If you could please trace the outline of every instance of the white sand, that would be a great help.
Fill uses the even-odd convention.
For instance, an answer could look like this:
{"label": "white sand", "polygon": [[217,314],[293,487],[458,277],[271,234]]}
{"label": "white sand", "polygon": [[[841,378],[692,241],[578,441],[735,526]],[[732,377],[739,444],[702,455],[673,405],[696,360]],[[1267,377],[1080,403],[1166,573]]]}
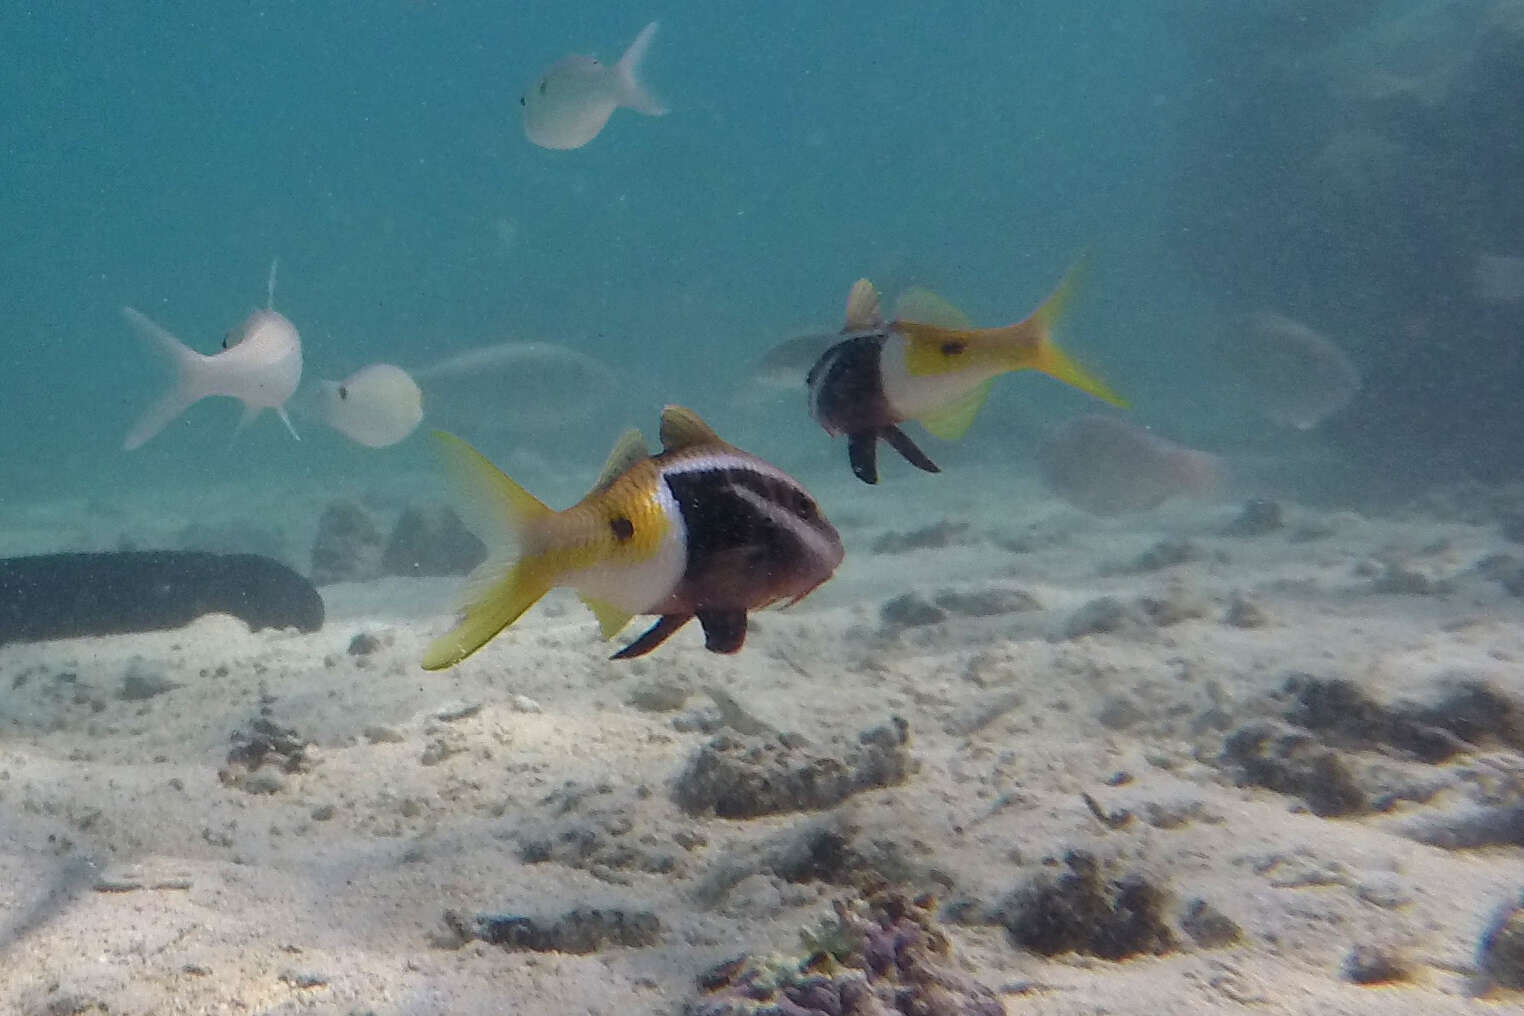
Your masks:
{"label": "white sand", "polygon": [[[1455,809],[1485,780],[1519,780],[1524,758],[1497,748],[1432,766],[1368,751],[1347,754],[1353,768],[1440,787],[1431,800],[1352,818],[1316,818],[1292,796],[1237,785],[1215,758],[1225,731],[1197,722],[1217,708],[1230,729],[1280,708],[1264,699],[1293,671],[1354,679],[1379,699],[1429,698],[1448,672],[1463,671],[1524,699],[1522,602],[1467,569],[1488,553],[1508,549],[1492,529],[1434,522],[1388,522],[1288,508],[1288,528],[1252,539],[1219,535],[1237,506],[1167,508],[1129,521],[1095,522],[1025,488],[968,494],[949,480],[888,470],[883,489],[817,488],[848,542],[848,562],[833,582],[792,611],[760,615],[741,655],[705,654],[696,624],[643,662],[611,663],[586,611],[558,592],[467,664],[439,675],[416,669],[422,646],[443,627],[456,580],[398,580],[324,588],[329,623],[316,635],[248,631],[232,618],[205,617],[184,631],[0,647],[0,1011],[22,1013],[673,1013],[703,968],[740,952],[788,949],[844,889],[751,872],[727,892],[698,897],[725,865],[753,866],[761,845],[822,817],[795,813],[742,822],[690,817],[670,801],[668,786],[707,734],[675,730],[673,719],[712,706],[702,688],[718,686],[771,726],[804,734],[819,748],[897,715],[908,720],[919,771],[903,786],[862,793],[836,810],[860,843],[892,839],[917,867],[943,872],[943,895],[992,904],[1072,847],[1087,848],[1170,889],[1173,921],[1186,900],[1201,897],[1242,926],[1242,943],[1111,962],[1070,954],[1048,959],[1016,948],[997,925],[946,927],[969,974],[1002,991],[1010,1013],[1264,1012],[1422,1014],[1501,1011],[1475,994],[1474,947],[1493,908],[1524,888],[1524,852],[1514,846],[1462,852],[1421,845],[1400,832],[1418,816]],[[665,928],[657,946],[574,956],[447,941],[445,909],[554,916],[577,904],[653,910]],[[314,742],[311,767],[260,795],[219,781],[234,731],[245,730],[265,704],[270,719]],[[879,609],[899,593],[994,587],[1029,592],[1042,609],[883,633]],[[1097,596],[1158,596],[1175,582],[1207,609],[1204,618],[1070,640],[1056,637],[1073,611]],[[604,844],[677,859],[673,873],[522,862],[520,843],[573,825],[595,828]],[[1340,973],[1347,952],[1362,943],[1398,949],[1415,971],[1406,984],[1362,988]],[[1456,583],[1449,595],[1377,595],[1365,564],[1381,557]],[[873,554],[876,537],[944,520],[971,523],[966,543],[900,554]],[[1147,574],[1109,573],[1164,538],[1189,538],[1202,557]],[[625,704],[633,689],[660,678],[694,691],[679,713],[645,712]],[[122,676],[133,665],[179,684],[143,702],[119,699]],[[1252,598],[1270,622],[1252,630],[1222,623],[1233,593]],[[1135,707],[1134,723],[1114,730],[1096,717],[1119,694]],[[1136,817],[1110,831],[1089,812],[1081,794]],[[1014,693],[1021,703],[969,733],[979,709]],[[383,647],[366,658],[345,652],[357,632],[378,634]],[[63,544],[90,524],[49,522],[31,517]],[[1290,539],[1304,523],[1327,529],[1321,539]],[[991,537],[1028,540],[1029,553],[1004,548]],[[434,717],[464,705],[480,709],[451,722]]]}

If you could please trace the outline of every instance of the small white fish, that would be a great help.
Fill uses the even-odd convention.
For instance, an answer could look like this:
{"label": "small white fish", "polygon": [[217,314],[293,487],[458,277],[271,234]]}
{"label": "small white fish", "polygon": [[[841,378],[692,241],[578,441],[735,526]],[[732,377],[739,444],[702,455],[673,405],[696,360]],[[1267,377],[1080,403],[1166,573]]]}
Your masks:
{"label": "small white fish", "polygon": [[547,149],[566,150],[581,148],[597,136],[617,108],[625,107],[650,116],[663,116],[669,110],[647,91],[639,76],[640,66],[659,25],[653,21],[641,31],[615,66],[610,67],[587,55],[569,54],[546,71],[531,88],[520,97],[526,136],[534,143]]}
{"label": "small white fish", "polygon": [[545,342],[508,342],[464,351],[442,361],[414,369],[413,374],[427,395],[434,424],[477,432],[509,429],[522,433],[554,433],[573,421],[587,419],[607,410],[612,400],[628,388],[629,380],[595,358],[569,348]]}
{"label": "small white fish", "polygon": [[363,367],[342,381],[321,381],[321,412],[328,425],[358,443],[375,448],[385,447],[398,443],[411,434],[423,417],[422,393],[412,377],[405,370],[390,364],[379,363]]}
{"label": "small white fish", "polygon": [[137,310],[125,306],[123,313],[143,339],[173,362],[177,377],[170,390],[148,409],[129,432],[123,446],[128,450],[139,448],[194,403],[209,396],[224,396],[241,400],[245,407],[239,431],[264,409],[273,409],[296,438],[297,436],[284,407],[298,387],[303,367],[300,334],[288,319],[271,309],[257,310],[223,339],[223,351],[209,356],[193,350]]}

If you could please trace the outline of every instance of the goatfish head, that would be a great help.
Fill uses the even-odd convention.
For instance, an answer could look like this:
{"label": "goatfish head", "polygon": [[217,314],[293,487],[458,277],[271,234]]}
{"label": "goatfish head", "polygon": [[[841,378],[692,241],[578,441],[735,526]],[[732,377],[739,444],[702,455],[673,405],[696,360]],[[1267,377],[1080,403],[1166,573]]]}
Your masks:
{"label": "goatfish head", "polygon": [[494,554],[471,580],[459,624],[428,647],[421,665],[427,670],[443,669],[461,662],[518,619],[553,587],[571,587],[592,610],[606,639],[619,634],[636,614],[656,615],[658,619],[643,635],[613,656],[619,660],[649,653],[695,616],[703,627],[706,649],[721,653],[737,652],[745,640],[748,611],[797,602],[829,578],[844,557],[840,537],[806,489],[785,472],[723,441],[695,412],[668,405],[661,415],[662,452],[651,456],[639,431],[627,431],[618,441],[592,490],[580,502],[560,512],[549,508],[459,438],[440,432],[439,438],[489,536],[512,549]]}
{"label": "goatfish head", "polygon": [[817,360],[807,376],[810,412],[830,435],[846,434],[853,474],[869,484],[877,483],[876,444],[882,438],[912,464],[928,473],[941,471],[898,425],[914,419],[936,436],[953,441],[966,433],[986,400],[994,379],[1007,372],[1035,369],[1117,406],[1127,403],[1063,351],[1053,339],[1053,329],[1076,290],[1078,272],[1072,270],[1037,311],[1015,324],[994,328],[975,328],[959,310],[926,290],[911,290],[900,299],[895,320],[886,321],[880,312],[878,292],[866,278],[856,282],[849,296],[843,337]]}

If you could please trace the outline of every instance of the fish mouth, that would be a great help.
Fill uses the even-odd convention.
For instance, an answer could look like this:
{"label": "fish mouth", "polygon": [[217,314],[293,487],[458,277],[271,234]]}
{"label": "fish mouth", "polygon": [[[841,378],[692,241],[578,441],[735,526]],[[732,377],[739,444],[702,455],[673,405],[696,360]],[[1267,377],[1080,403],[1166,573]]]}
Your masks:
{"label": "fish mouth", "polygon": [[834,561],[811,576],[813,580],[800,591],[780,594],[773,602],[781,602],[782,608],[792,607],[808,596],[823,585],[833,577],[836,569],[844,558],[844,552],[839,552]]}

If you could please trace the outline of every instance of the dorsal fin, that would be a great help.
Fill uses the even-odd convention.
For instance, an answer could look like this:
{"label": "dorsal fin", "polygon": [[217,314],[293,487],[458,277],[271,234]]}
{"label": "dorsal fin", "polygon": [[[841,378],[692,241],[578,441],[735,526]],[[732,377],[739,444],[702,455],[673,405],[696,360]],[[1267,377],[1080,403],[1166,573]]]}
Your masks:
{"label": "dorsal fin", "polygon": [[867,278],[858,280],[852,287],[847,301],[844,331],[849,333],[872,330],[882,325],[883,321],[880,310],[879,292]]}
{"label": "dorsal fin", "polygon": [[967,330],[973,327],[972,322],[964,312],[936,293],[921,287],[912,287],[900,295],[896,302],[895,315],[897,320],[927,324],[957,330]]}
{"label": "dorsal fin", "polygon": [[606,489],[637,463],[649,457],[649,450],[641,431],[632,427],[623,432],[614,445],[593,487],[593,491],[601,491]]}
{"label": "dorsal fin", "polygon": [[668,405],[662,410],[660,433],[663,449],[668,452],[699,445],[724,444],[723,439],[694,411],[678,405]]}

